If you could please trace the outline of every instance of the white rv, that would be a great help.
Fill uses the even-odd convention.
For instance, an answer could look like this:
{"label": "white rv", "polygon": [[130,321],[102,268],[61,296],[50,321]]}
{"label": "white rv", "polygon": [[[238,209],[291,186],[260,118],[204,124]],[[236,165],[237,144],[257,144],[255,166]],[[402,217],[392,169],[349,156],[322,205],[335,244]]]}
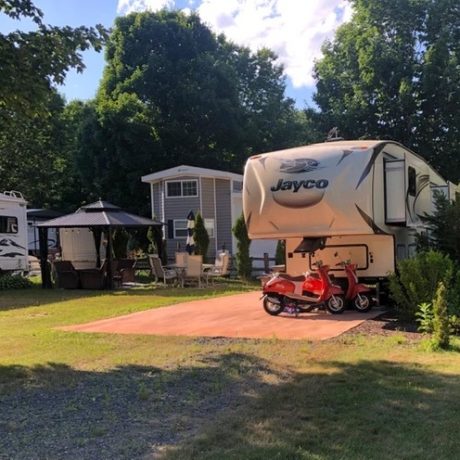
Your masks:
{"label": "white rv", "polygon": [[27,241],[27,233],[26,202],[21,193],[12,191],[0,193],[0,273],[5,272],[22,272],[28,270]]}
{"label": "white rv", "polygon": [[286,239],[286,271],[293,276],[315,268],[312,265],[317,258],[330,265],[336,277],[345,277],[343,270],[335,264],[340,261],[350,259],[358,265],[358,276],[371,281],[382,279],[395,269],[395,260],[409,257],[415,253],[417,234],[426,230],[420,216],[433,211],[433,192],[438,189],[451,199],[455,198],[456,187],[444,179],[418,155],[395,141],[339,141],[322,143],[258,155],[249,158],[245,167],[243,190],[243,209],[250,239]]}

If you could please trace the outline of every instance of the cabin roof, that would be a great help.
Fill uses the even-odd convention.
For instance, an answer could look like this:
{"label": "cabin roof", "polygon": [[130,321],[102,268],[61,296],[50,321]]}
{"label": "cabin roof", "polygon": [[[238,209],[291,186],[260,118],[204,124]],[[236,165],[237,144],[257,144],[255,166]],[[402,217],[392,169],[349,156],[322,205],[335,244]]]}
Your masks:
{"label": "cabin roof", "polygon": [[243,177],[242,175],[224,171],[197,167],[186,165],[182,165],[146,175],[141,178],[142,182],[150,183],[154,183],[169,179],[178,178],[185,176],[194,176],[201,177],[225,179],[242,181]]}

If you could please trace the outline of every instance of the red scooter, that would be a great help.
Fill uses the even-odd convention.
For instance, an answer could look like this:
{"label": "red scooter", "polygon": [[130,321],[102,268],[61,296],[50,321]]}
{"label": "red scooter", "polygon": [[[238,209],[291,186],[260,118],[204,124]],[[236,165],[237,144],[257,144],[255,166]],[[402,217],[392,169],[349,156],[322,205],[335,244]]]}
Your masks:
{"label": "red scooter", "polygon": [[372,307],[372,300],[370,292],[371,292],[370,288],[359,282],[356,272],[357,264],[352,264],[350,260],[346,260],[335,265],[343,267],[347,276],[348,284],[347,290],[345,295],[345,299],[351,302],[354,308],[360,312],[368,312]]}
{"label": "red scooter", "polygon": [[346,307],[344,297],[344,292],[340,286],[333,284],[328,274],[329,266],[324,265],[319,261],[314,264],[318,267],[316,272],[298,276],[291,276],[286,274],[276,273],[263,287],[263,306],[266,312],[271,315],[278,315],[285,310],[291,313],[307,312],[317,308],[322,308],[326,307],[331,313],[336,314],[342,313]]}

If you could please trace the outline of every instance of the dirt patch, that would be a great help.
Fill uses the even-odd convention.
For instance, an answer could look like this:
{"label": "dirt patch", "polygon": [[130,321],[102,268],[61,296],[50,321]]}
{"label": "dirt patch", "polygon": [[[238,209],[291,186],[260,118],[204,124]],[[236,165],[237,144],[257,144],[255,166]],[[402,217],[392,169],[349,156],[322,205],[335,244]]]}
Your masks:
{"label": "dirt patch", "polygon": [[346,332],[347,335],[350,334],[354,335],[359,334],[387,336],[402,335],[407,339],[413,341],[417,341],[423,339],[423,334],[417,332],[417,323],[401,319],[394,310],[390,310],[374,318],[372,318],[362,323],[356,327]]}

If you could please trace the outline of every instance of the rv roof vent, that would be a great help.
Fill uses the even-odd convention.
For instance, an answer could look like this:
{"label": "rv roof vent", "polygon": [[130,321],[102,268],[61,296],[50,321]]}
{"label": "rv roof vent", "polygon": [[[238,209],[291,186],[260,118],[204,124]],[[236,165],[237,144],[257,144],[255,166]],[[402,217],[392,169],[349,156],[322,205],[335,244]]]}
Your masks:
{"label": "rv roof vent", "polygon": [[344,138],[339,136],[339,131],[338,127],[333,127],[328,133],[327,137],[326,142],[331,142],[344,140]]}

